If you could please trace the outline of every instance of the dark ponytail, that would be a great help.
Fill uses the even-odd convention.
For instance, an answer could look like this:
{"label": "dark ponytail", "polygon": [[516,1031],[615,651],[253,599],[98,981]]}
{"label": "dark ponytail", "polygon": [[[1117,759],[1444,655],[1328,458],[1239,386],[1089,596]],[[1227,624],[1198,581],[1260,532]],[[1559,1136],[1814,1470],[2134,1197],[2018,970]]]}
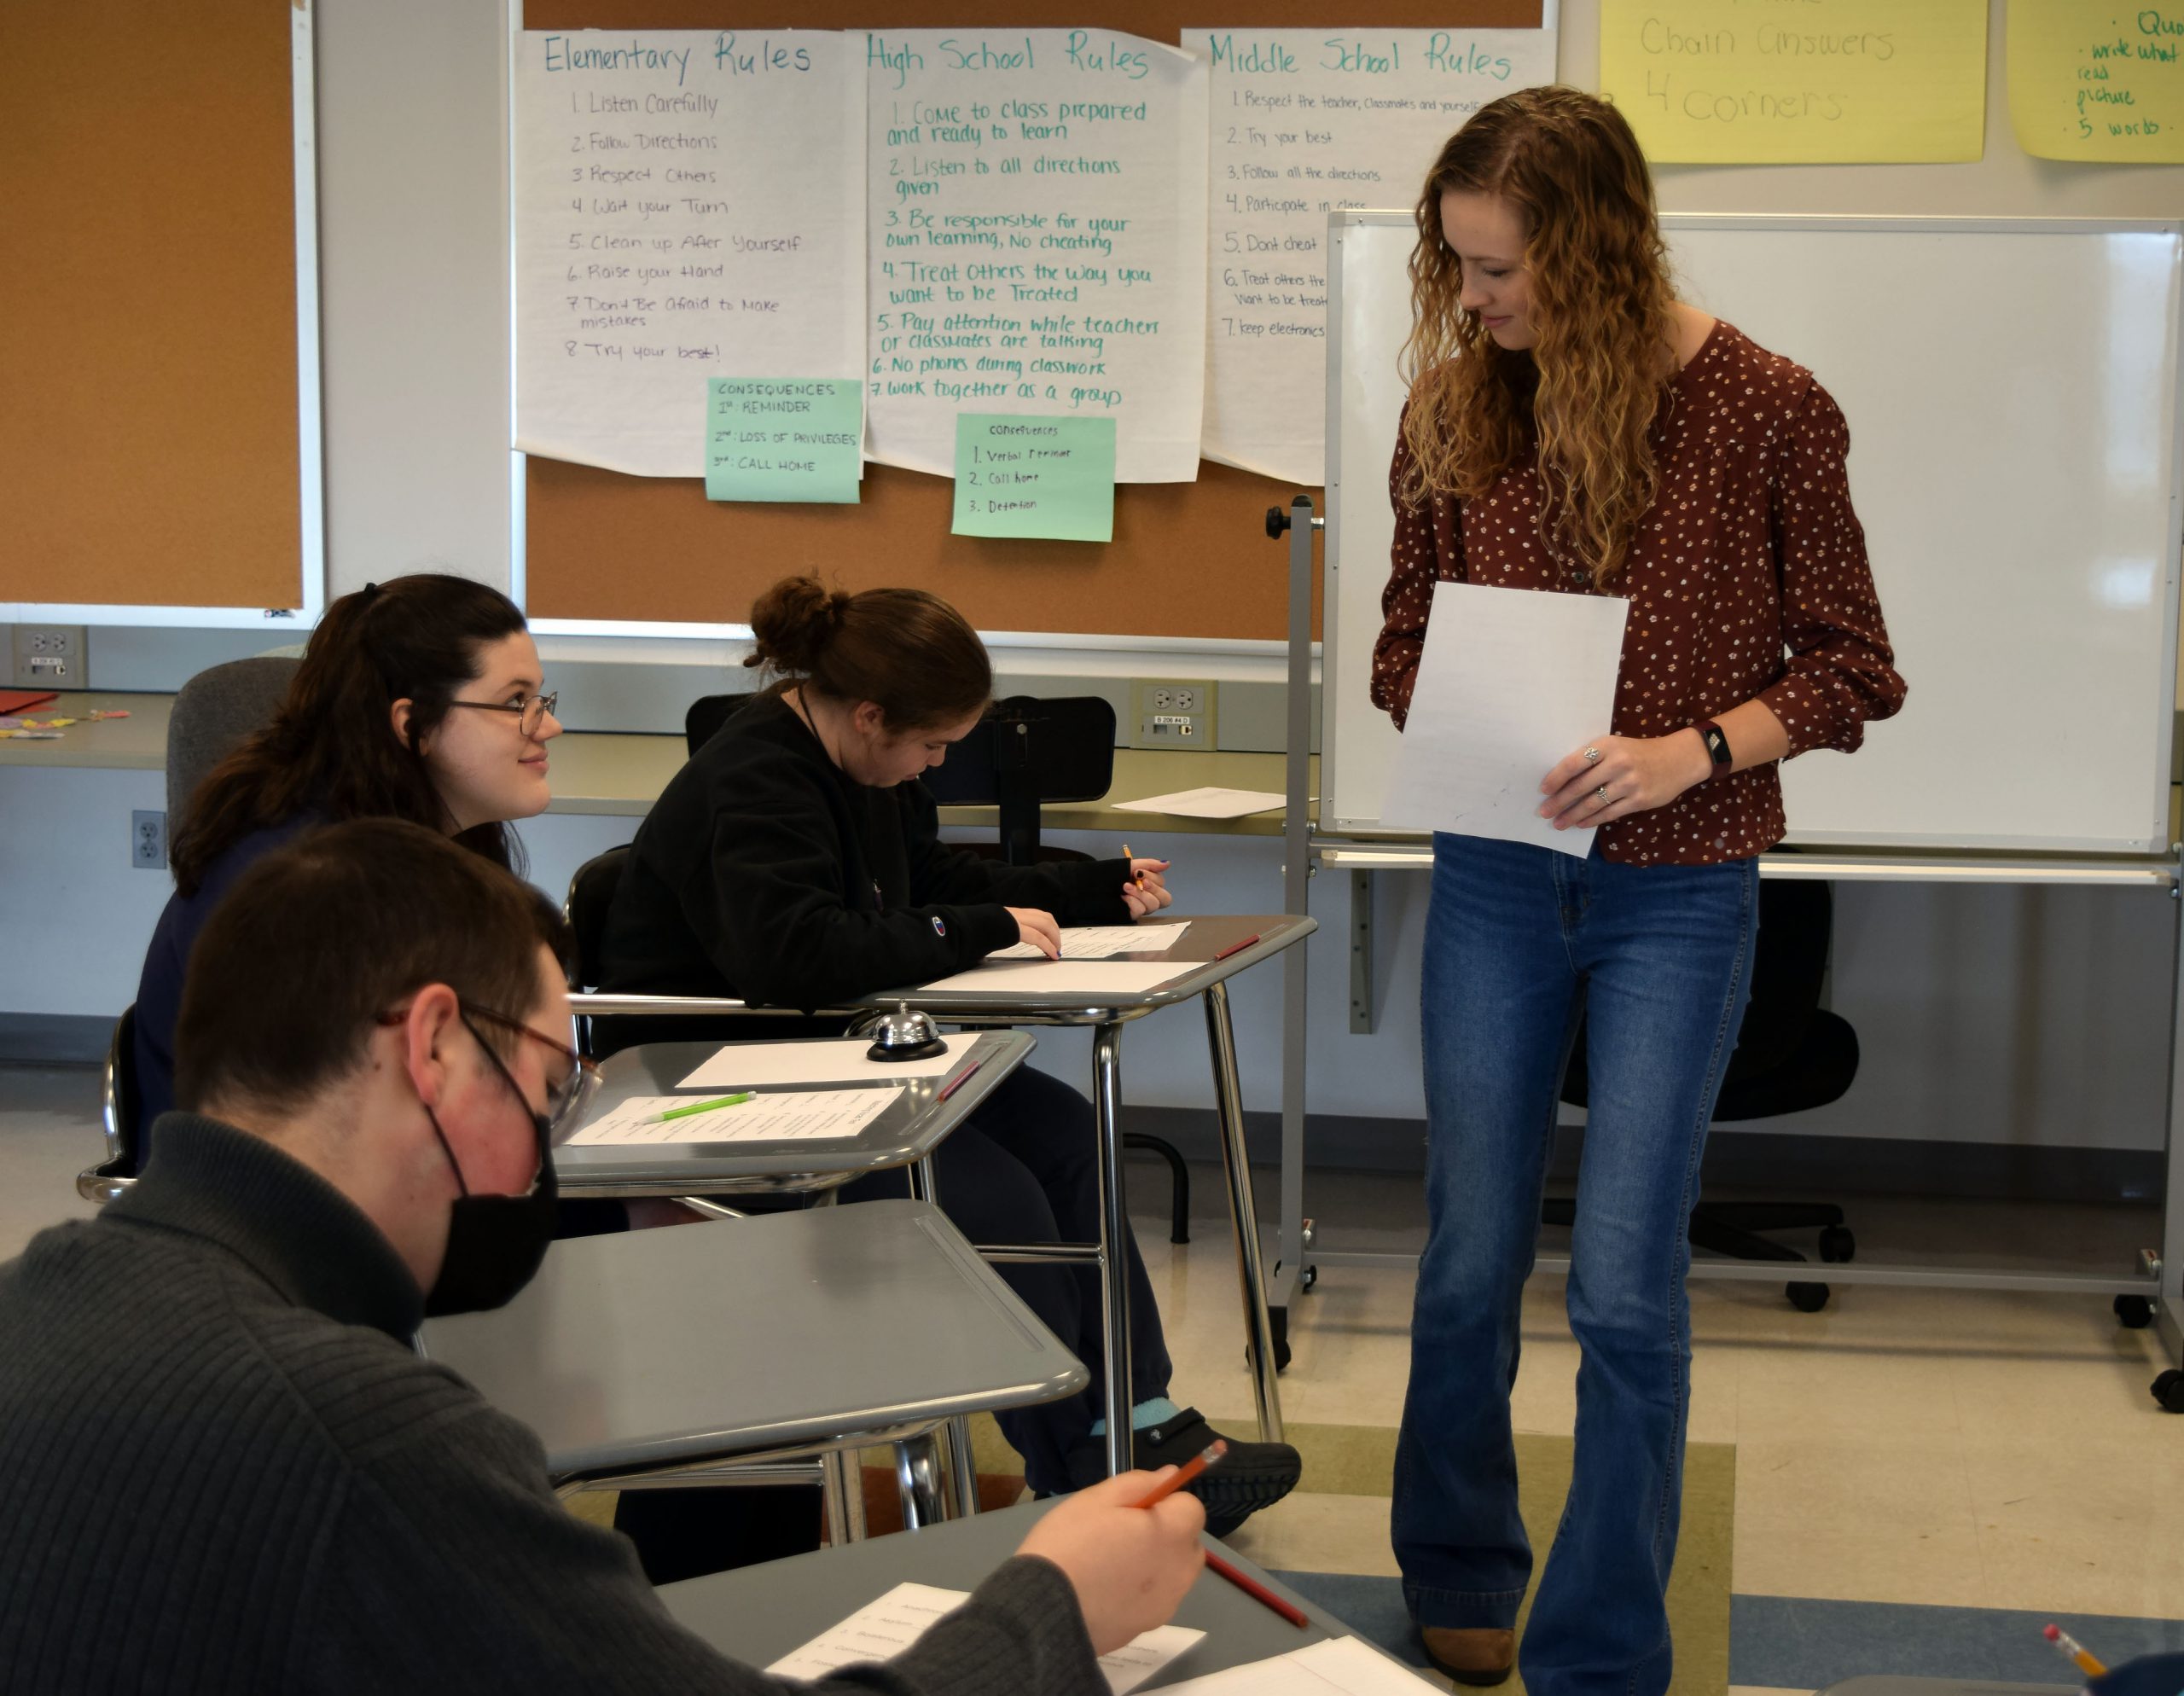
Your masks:
{"label": "dark ponytail", "polygon": [[782,578],[761,595],[750,613],[755,643],[744,665],[767,667],[781,680],[776,687],[792,687],[839,702],[874,701],[891,730],[910,731],[952,723],[982,712],[991,700],[992,677],[990,659],[974,630],[956,610],[936,595],[910,589],[874,589],[854,595],[829,590],[813,576]]}
{"label": "dark ponytail", "polygon": [[[199,784],[175,830],[171,857],[177,887],[193,894],[214,862],[242,836],[314,810],[331,821],[394,816],[444,832],[450,821],[424,761],[421,746],[443,722],[457,689],[477,678],[481,649],[526,627],[521,613],[505,595],[485,585],[450,575],[421,572],[375,584],[333,601],[313,631],[293,684],[270,723],[242,743]],[[462,832],[455,841],[511,869],[518,852],[512,833],[497,821]],[[394,700],[411,700],[407,743],[394,735],[389,714]]]}

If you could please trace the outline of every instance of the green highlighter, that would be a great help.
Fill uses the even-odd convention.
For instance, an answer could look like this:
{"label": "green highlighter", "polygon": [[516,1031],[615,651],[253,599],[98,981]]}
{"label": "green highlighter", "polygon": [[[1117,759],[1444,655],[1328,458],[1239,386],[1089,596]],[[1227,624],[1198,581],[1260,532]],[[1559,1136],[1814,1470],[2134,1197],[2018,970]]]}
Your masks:
{"label": "green highlighter", "polygon": [[653,1116],[653,1122],[665,1123],[700,1113],[743,1104],[753,1100],[755,1092],[747,1091],[723,1097],[695,1103],[660,1112]]}

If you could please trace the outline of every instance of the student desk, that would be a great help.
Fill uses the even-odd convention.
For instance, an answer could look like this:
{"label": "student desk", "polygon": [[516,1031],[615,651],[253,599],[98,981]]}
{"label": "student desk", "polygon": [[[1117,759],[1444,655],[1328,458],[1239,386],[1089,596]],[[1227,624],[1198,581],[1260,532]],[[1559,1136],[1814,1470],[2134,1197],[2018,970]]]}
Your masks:
{"label": "student desk", "polygon": [[[756,1666],[768,1665],[906,1580],[961,1590],[971,1590],[1016,1549],[1032,1524],[1054,1504],[1031,1502],[921,1530],[916,1536],[890,1536],[670,1584],[656,1592],[677,1620],[724,1653]],[[1330,1636],[1355,1635],[1342,1621],[1312,1605],[1214,1539],[1205,1544],[1304,1612],[1312,1624],[1301,1630],[1209,1571],[1199,1577],[1176,1614],[1174,1623],[1205,1631],[1205,1638],[1138,1688],[1147,1690],[1291,1652]]]}
{"label": "student desk", "polygon": [[[876,1443],[896,1443],[912,1525],[942,1514],[944,1458],[920,1449],[936,1429],[958,1415],[1043,1403],[1083,1389],[1089,1375],[930,1203],[903,1199],[568,1240],[554,1244],[537,1279],[504,1310],[428,1321],[418,1335],[418,1351],[460,1372],[491,1402],[537,1432],[558,1489],[717,1482],[730,1462],[805,1461]],[[861,1520],[861,1497],[828,1507],[838,1527]]]}
{"label": "student desk", "polygon": [[[563,1144],[555,1150],[556,1178],[564,1194],[624,1197],[829,1190],[868,1172],[926,1161],[937,1146],[1029,1056],[1036,1040],[1014,1031],[995,1031],[950,1044],[956,1071],[976,1061],[977,1068],[944,1102],[937,1095],[954,1074],[924,1077],[891,1076],[877,1066],[857,1081],[763,1086],[768,1094],[900,1086],[905,1095],[853,1137],[789,1141],[622,1145]],[[648,1043],[613,1054],[600,1066],[601,1086],[594,1117],[633,1096],[674,1094],[680,1081],[725,1045],[717,1041]],[[693,1101],[735,1093],[745,1086],[733,1083],[690,1095]]]}
{"label": "student desk", "polygon": [[[1006,1261],[1091,1260],[1101,1267],[1108,1457],[1111,1473],[1130,1467],[1130,1343],[1125,1258],[1120,1248],[1127,1230],[1121,1168],[1119,1054],[1123,1025],[1163,1008],[1203,998],[1259,1427],[1263,1438],[1278,1442],[1282,1434],[1275,1354],[1265,1296],[1226,979],[1298,944],[1317,926],[1309,916],[1191,916],[1185,936],[1165,953],[1116,956],[1173,965],[1175,975],[1153,990],[1103,996],[893,990],[850,1002],[851,1009],[883,1010],[907,1002],[950,1024],[1085,1025],[1094,1029],[1094,1101],[1101,1189],[1101,1235],[1099,1244],[985,1245],[990,1257]],[[743,1012],[746,1004],[735,1000],[594,994],[572,996],[572,1006],[585,1015]]]}

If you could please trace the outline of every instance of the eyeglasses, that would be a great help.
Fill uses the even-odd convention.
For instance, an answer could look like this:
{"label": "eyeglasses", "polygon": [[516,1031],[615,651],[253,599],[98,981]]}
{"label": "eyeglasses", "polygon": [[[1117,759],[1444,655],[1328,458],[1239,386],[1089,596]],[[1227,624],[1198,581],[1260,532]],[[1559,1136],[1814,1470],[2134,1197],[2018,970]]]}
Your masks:
{"label": "eyeglasses", "polygon": [[[461,1011],[468,1017],[480,1019],[534,1040],[561,1057],[566,1065],[559,1076],[547,1077],[544,1118],[549,1145],[559,1145],[580,1125],[585,1108],[596,1094],[600,1082],[596,1066],[579,1054],[575,1048],[552,1038],[521,1020],[485,1008],[465,1004]],[[390,1026],[401,1024],[407,1017],[407,1008],[379,1014],[378,1024]],[[575,1036],[574,1017],[571,1020],[572,1038]]]}
{"label": "eyeglasses", "polygon": [[[546,1085],[546,1112],[549,1142],[558,1145],[580,1124],[584,1110],[598,1090],[599,1078],[596,1068],[574,1048],[543,1034],[525,1022],[485,1008],[465,1005],[463,1012],[528,1037],[551,1050],[566,1060],[566,1069],[559,1077],[549,1077]],[[576,1033],[572,1018],[572,1037]]]}
{"label": "eyeglasses", "polygon": [[520,715],[520,732],[526,739],[536,738],[546,717],[555,711],[559,698],[557,692],[526,696],[517,701],[495,702],[455,700],[447,704],[451,706]]}

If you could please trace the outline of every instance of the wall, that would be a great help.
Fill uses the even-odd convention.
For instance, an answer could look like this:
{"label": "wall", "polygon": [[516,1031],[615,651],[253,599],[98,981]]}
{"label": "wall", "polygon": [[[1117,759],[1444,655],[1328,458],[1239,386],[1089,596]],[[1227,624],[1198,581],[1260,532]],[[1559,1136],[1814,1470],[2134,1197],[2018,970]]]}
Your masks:
{"label": "wall", "polygon": [[[503,21],[500,0],[319,0],[328,502],[334,592],[427,562],[506,583],[511,548],[502,125],[498,101]],[[1769,1127],[1838,1135],[2143,1149],[2160,1147],[2174,904],[2161,896],[2086,891],[1867,886],[1841,892],[1833,1004],[1858,1027],[1867,1055],[1859,1085],[1838,1107]],[[132,995],[142,949],[168,886],[125,863],[129,810],[161,804],[158,775],[0,769],[0,1012],[113,1015]],[[2023,158],[2008,135],[1998,80],[1990,93],[1989,157],[1975,166],[1664,171],[1662,197],[1670,209],[2175,214],[2184,204],[2176,174],[2045,165]],[[1417,940],[1426,891],[1417,877],[1384,877],[1378,903],[1383,1025],[1372,1037],[1347,1035],[1348,879],[1327,875],[1314,888],[1312,1111],[1401,1120],[1418,1115]],[[1208,1099],[1202,1021],[1185,1008],[1141,1022],[1124,1044],[1127,1095],[1147,1104],[1204,1106]],[[1282,903],[1275,844],[1179,839],[1177,882],[1189,900],[1228,911],[1270,910]],[[554,660],[624,659],[674,680],[651,704],[642,671],[619,681],[613,712],[665,712],[689,693],[687,665],[723,658],[712,646],[553,641]],[[1279,973],[1243,979],[1234,990],[1248,1104],[1276,1105]],[[524,827],[537,881],[557,891],[582,858],[628,836],[632,821],[549,816]],[[93,669],[101,687],[172,687],[160,642],[115,636],[106,652],[127,657],[131,677]],[[1594,74],[1594,0],[1566,0],[1563,71],[1580,83]],[[1075,1077],[1087,1064],[1081,1035],[1043,1033],[1039,1060]],[[1262,672],[1265,657],[1235,653],[1198,663],[1195,675]],[[1856,279],[1885,308],[1885,279]],[[1055,655],[1025,656],[1029,669],[1052,671]],[[1992,54],[1999,67],[2001,3],[1996,0]],[[1110,650],[1091,664],[1130,664]]]}

